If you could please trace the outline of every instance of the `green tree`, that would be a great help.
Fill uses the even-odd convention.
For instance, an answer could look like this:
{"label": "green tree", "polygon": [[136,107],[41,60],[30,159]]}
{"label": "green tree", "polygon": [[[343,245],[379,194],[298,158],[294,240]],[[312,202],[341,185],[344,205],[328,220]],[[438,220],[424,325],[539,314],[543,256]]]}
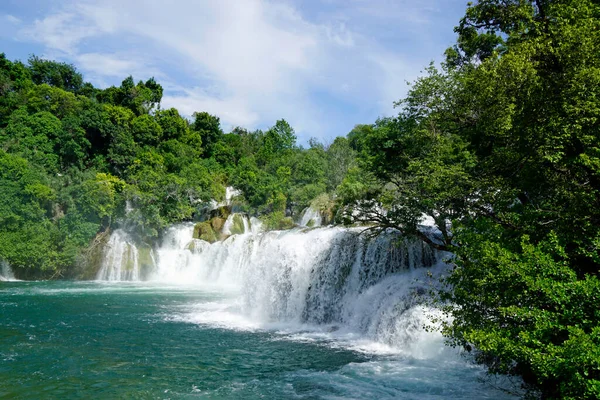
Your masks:
{"label": "green tree", "polygon": [[81,74],[77,72],[73,65],[49,60],[42,59],[36,56],[31,56],[28,61],[31,74],[31,78],[35,84],[47,84],[51,86],[71,92],[77,92],[83,87],[83,78]]}
{"label": "green tree", "polygon": [[333,191],[340,185],[350,168],[356,166],[356,153],[350,145],[350,141],[346,138],[341,137],[337,137],[329,147],[326,152],[327,160],[326,176],[327,180],[327,188],[329,191]]}
{"label": "green tree", "polygon": [[223,134],[220,124],[220,119],[206,112],[195,112],[193,115],[194,121],[192,125],[192,129],[200,134],[201,138],[201,143],[204,145],[206,156],[211,157],[214,152],[214,147],[221,138]]}
{"label": "green tree", "polygon": [[4,127],[8,123],[8,119],[14,110],[26,103],[26,93],[33,85],[31,78],[30,71],[20,62],[12,62],[6,58],[4,53],[0,53],[0,127]]}
{"label": "green tree", "polygon": [[156,120],[161,127],[163,132],[163,136],[166,140],[171,139],[180,140],[189,134],[189,122],[183,118],[175,108],[172,108],[164,110],[158,110],[156,113]]}
{"label": "green tree", "polygon": [[61,266],[56,263],[57,250],[56,243],[57,230],[48,218],[48,210],[55,197],[55,193],[48,185],[47,179],[39,169],[31,166],[25,159],[15,155],[8,154],[0,149],[0,259],[8,261],[14,269],[17,276],[23,278],[40,276],[40,271],[45,271],[52,274]]}
{"label": "green tree", "polygon": [[456,224],[457,266],[448,281],[452,288],[446,294],[453,321],[445,330],[457,344],[480,348],[491,362],[492,370],[520,375],[546,398],[600,398],[598,312],[590,305],[598,298],[600,262],[600,203],[599,100],[600,60],[597,55],[599,50],[600,5],[593,1],[503,1],[487,0],[470,6],[459,28],[459,45],[447,53],[449,70],[460,75],[458,90],[452,93],[458,132],[478,161],[470,176],[475,185],[468,207],[473,211]]}
{"label": "green tree", "polygon": [[45,170],[55,173],[59,171],[59,158],[55,152],[55,146],[63,128],[61,121],[49,112],[39,112],[34,114],[30,114],[24,109],[19,109],[12,114],[8,125],[0,139],[5,149],[12,153],[17,154],[44,168]]}
{"label": "green tree", "polygon": [[141,115],[133,120],[132,125],[132,132],[135,141],[141,145],[156,146],[160,143],[163,135],[163,131],[162,128],[152,116],[144,114],[146,115]]}
{"label": "green tree", "polygon": [[139,149],[134,139],[131,127],[135,116],[133,112],[126,108],[120,106],[104,105],[104,111],[109,123],[105,126],[106,130],[106,134],[110,141],[108,147],[107,158],[114,172],[118,175],[124,173],[129,165],[134,161],[136,153]]}
{"label": "green tree", "polygon": [[118,205],[119,200],[118,196],[125,188],[125,182],[109,174],[101,173],[97,173],[94,179],[84,181],[82,185],[82,192],[79,201],[80,208],[88,220],[93,220],[104,221],[105,225],[109,226],[112,218]]}
{"label": "green tree", "polygon": [[110,87],[103,91],[96,93],[96,97],[102,102],[114,105],[119,105],[129,109],[137,116],[149,113],[159,106],[163,93],[163,87],[152,78],[145,82],[141,81],[135,84],[133,77],[129,75],[121,84],[120,88]]}
{"label": "green tree", "polygon": [[283,120],[278,120],[274,126],[265,132],[262,138],[262,145],[258,155],[259,160],[264,163],[268,163],[272,161],[274,157],[281,155],[283,152],[291,150],[296,146],[296,137],[294,129],[290,126],[288,122],[282,119]]}

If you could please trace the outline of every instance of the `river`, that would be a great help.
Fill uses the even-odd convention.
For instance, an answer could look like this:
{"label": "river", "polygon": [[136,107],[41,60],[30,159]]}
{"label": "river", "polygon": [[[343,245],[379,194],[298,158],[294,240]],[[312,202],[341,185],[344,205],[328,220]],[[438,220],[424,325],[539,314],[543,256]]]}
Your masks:
{"label": "river", "polygon": [[259,399],[513,399],[504,389],[515,391],[514,384],[505,379],[487,376],[483,368],[472,363],[468,356],[446,346],[440,334],[426,330],[430,316],[440,315],[418,298],[425,296],[429,278],[444,268],[441,257],[415,241],[389,247],[394,235],[368,241],[349,229],[329,228],[266,234],[251,232],[211,245],[191,240],[191,226],[183,225],[172,228],[151,258],[155,264],[151,273],[133,270],[141,267],[139,251],[123,232],[117,232],[98,277],[107,279],[90,282],[0,282],[0,398]]}

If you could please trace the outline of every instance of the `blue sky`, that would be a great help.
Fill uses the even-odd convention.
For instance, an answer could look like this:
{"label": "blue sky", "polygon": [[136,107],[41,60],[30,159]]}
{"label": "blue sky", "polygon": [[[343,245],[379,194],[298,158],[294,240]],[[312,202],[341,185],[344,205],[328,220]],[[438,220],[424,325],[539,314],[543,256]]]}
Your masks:
{"label": "blue sky", "polygon": [[155,0],[2,0],[0,7],[0,50],[12,59],[26,60],[30,54],[72,63],[96,86],[118,85],[128,74],[140,81],[153,76],[165,87],[162,108],[175,107],[187,116],[196,111],[207,111],[219,116],[226,131],[237,125],[251,129],[271,127],[277,119],[286,118],[295,129],[302,143],[312,136],[329,143],[335,136],[347,134],[356,123],[373,123],[377,117],[394,115],[393,102],[406,95],[408,81],[414,80],[431,61],[439,62],[445,49],[456,41],[453,28],[465,12],[467,0],[177,0],[167,2]]}

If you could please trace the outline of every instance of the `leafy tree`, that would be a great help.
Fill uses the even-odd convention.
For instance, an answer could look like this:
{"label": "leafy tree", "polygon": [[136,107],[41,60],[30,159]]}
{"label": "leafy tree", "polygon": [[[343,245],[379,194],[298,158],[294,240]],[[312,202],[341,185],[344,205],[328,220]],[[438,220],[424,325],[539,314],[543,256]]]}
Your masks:
{"label": "leafy tree", "polygon": [[291,126],[283,119],[277,121],[275,125],[266,132],[262,138],[262,145],[257,158],[263,163],[268,163],[283,152],[293,149],[296,143],[296,137],[295,132]]}
{"label": "leafy tree", "polygon": [[4,148],[12,153],[17,154],[25,158],[51,172],[57,172],[59,169],[59,160],[54,151],[54,144],[62,129],[62,125],[60,120],[50,113],[46,112],[41,112],[29,115],[25,109],[19,109],[12,114],[9,124],[0,139],[3,142]]}
{"label": "leafy tree", "polygon": [[175,108],[171,108],[164,110],[158,110],[155,115],[156,120],[163,130],[163,136],[166,140],[173,139],[180,140],[188,135],[189,131],[189,122],[183,118]]}
{"label": "leafy tree", "polygon": [[[346,207],[347,222],[375,222],[380,227],[392,226],[456,254],[454,269],[441,296],[451,317],[444,330],[454,344],[478,349],[478,359],[489,364],[492,371],[520,375],[531,388],[540,392],[544,398],[600,398],[598,312],[592,305],[599,296],[600,239],[598,145],[600,57],[598,58],[600,7],[595,1],[559,1],[483,0],[470,5],[457,30],[459,37],[457,45],[446,53],[448,58],[441,71],[432,67],[413,85],[396,118],[379,120],[374,126],[361,126],[349,135],[351,146],[359,152],[359,167],[351,168],[336,191]],[[439,232],[434,237],[418,226],[425,214],[433,217]]]}
{"label": "leafy tree", "polygon": [[55,141],[55,151],[59,156],[61,160],[61,167],[64,170],[72,166],[83,169],[88,158],[88,154],[92,145],[87,138],[85,129],[80,126],[80,119],[74,116],[70,116],[62,119],[62,128],[58,134]]}
{"label": "leafy tree", "polygon": [[33,85],[31,79],[30,72],[21,62],[12,62],[5,57],[4,53],[0,53],[0,127],[4,127],[8,123],[8,119],[12,112],[26,103],[26,98],[25,94]]}
{"label": "leafy tree", "polygon": [[110,225],[111,219],[115,212],[118,202],[117,196],[125,189],[125,182],[109,174],[101,173],[97,173],[94,179],[86,180],[82,185],[82,192],[79,199],[81,212],[86,216],[88,220],[106,220],[106,225]]}
{"label": "leafy tree", "polygon": [[119,105],[129,109],[137,116],[149,113],[159,106],[163,93],[163,88],[152,77],[145,82],[141,81],[135,84],[133,77],[129,75],[121,84],[120,88],[111,87],[101,92],[96,93],[96,97],[102,102],[115,105]]}
{"label": "leafy tree", "polygon": [[330,191],[334,191],[341,183],[348,172],[348,170],[356,165],[356,153],[350,145],[350,141],[346,138],[341,137],[337,137],[329,147],[326,152],[327,162],[326,176],[327,178],[327,189]]}
{"label": "leafy tree", "polygon": [[372,133],[373,125],[358,124],[348,133],[347,137],[349,144],[351,148],[358,152],[362,151],[362,140],[367,136]]}
{"label": "leafy tree", "polygon": [[163,134],[162,128],[152,116],[148,115],[141,115],[132,121],[132,131],[134,139],[136,142],[142,145],[154,146],[158,145],[161,141]]}
{"label": "leafy tree", "polygon": [[[530,387],[541,392],[544,398],[598,398],[600,394],[597,311],[589,306],[598,296],[600,218],[597,212],[600,199],[598,172],[598,89],[599,70],[598,45],[599,4],[591,1],[517,1],[483,0],[470,6],[458,29],[459,44],[447,52],[448,59],[441,72],[433,68],[413,86],[397,118],[380,121],[357,142],[361,167],[374,175],[376,188],[350,174],[338,190],[341,195],[367,206],[361,215],[368,220],[423,236],[417,225],[421,214],[433,216],[441,232],[443,247],[456,251],[455,267],[443,296],[452,319],[444,331],[456,345],[479,349],[480,359],[488,363],[492,371],[521,375]],[[452,219],[454,237],[443,229]]]}
{"label": "leafy tree", "polygon": [[[598,173],[598,85],[600,61],[598,57],[600,5],[591,1],[524,1],[518,2],[482,1],[470,7],[458,30],[468,45],[456,50],[463,58],[463,65],[452,60],[449,64],[465,71],[464,86],[458,99],[467,106],[461,133],[471,144],[472,151],[479,159],[477,179],[479,183],[478,202],[483,205],[473,221],[466,220],[457,241],[461,245],[457,267],[449,282],[455,287],[447,296],[456,305],[450,309],[455,321],[447,330],[459,344],[473,343],[493,359],[492,369],[521,375],[547,398],[600,398],[600,379],[598,361],[598,314],[588,305],[598,296],[600,217],[597,212],[600,199]],[[470,60],[481,44],[471,29],[476,28],[479,35],[497,34],[503,38],[491,56]],[[473,317],[475,310],[485,317]]]}
{"label": "leafy tree", "polygon": [[214,152],[213,148],[223,135],[223,132],[220,126],[220,119],[206,112],[197,112],[193,114],[194,120],[192,125],[192,129],[200,134],[201,138],[201,142],[205,148],[206,156],[208,157],[212,156]]}
{"label": "leafy tree", "polygon": [[81,74],[77,72],[74,66],[69,64],[48,60],[42,59],[36,56],[31,56],[28,61],[32,81],[38,85],[45,84],[64,90],[71,92],[77,92],[83,87],[83,78]]}
{"label": "leafy tree", "polygon": [[78,97],[72,93],[46,84],[42,84],[33,87],[27,94],[27,108],[30,113],[45,111],[50,112],[58,118],[61,119],[78,111]]}
{"label": "leafy tree", "polygon": [[124,173],[128,165],[132,163],[138,150],[138,147],[133,137],[131,126],[135,117],[133,112],[126,108],[118,106],[104,105],[104,113],[107,115],[109,123],[106,127],[109,140],[107,159],[111,164],[113,171],[118,174]]}
{"label": "leafy tree", "polygon": [[0,258],[9,262],[15,269],[17,276],[27,277],[32,269],[38,268],[42,270],[55,270],[57,266],[51,256],[57,252],[53,249],[55,229],[47,217],[48,204],[56,197],[54,191],[50,188],[44,175],[34,168],[24,159],[15,155],[8,154],[0,149]]}

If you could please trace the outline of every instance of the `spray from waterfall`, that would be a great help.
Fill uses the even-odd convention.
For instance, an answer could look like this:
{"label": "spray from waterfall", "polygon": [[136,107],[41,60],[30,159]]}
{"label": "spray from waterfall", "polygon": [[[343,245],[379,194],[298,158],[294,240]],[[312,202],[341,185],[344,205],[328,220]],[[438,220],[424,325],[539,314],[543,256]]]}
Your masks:
{"label": "spray from waterfall", "polygon": [[211,244],[203,240],[193,239],[194,225],[190,223],[171,227],[164,233],[162,242],[151,251],[153,264],[145,270],[140,261],[140,250],[124,231],[115,231],[110,238],[102,270],[98,273],[98,279],[135,281],[143,279],[158,282],[214,287],[227,293],[233,293],[235,300],[219,312],[234,314],[261,325],[276,324],[321,326],[331,330],[355,333],[392,347],[402,347],[422,335],[427,313],[436,312],[423,306],[423,300],[435,280],[428,278],[427,271],[439,271],[444,269],[443,255],[419,240],[402,237],[398,232],[390,230],[372,239],[360,234],[361,229],[333,227],[284,231],[261,232],[258,220],[235,214],[228,218],[223,230],[231,230],[237,217],[242,219],[243,232]]}
{"label": "spray from waterfall", "polygon": [[298,224],[303,227],[320,227],[322,224],[322,216],[320,212],[312,207],[308,207],[303,211],[302,216]]}
{"label": "spray from waterfall", "polygon": [[16,281],[16,279],[10,266],[7,261],[0,260],[0,281]]}
{"label": "spray from waterfall", "polygon": [[128,233],[123,230],[119,229],[112,233],[105,249],[101,267],[95,279],[109,281],[139,281],[147,277],[149,272],[153,270],[156,264],[153,252],[151,248],[138,246]]}

